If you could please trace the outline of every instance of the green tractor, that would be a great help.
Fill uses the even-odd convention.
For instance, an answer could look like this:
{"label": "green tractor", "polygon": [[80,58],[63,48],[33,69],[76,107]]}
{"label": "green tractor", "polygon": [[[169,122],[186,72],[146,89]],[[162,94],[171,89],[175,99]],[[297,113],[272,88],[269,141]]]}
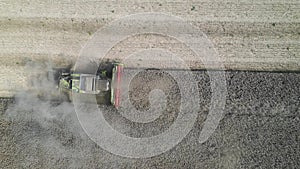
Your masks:
{"label": "green tractor", "polygon": [[103,69],[99,69],[96,74],[84,74],[68,72],[61,72],[59,76],[59,80],[58,85],[59,90],[63,92],[71,93],[90,94],[95,95],[102,100],[101,103],[110,104],[118,108],[120,104],[120,88],[124,65],[120,63],[110,63],[107,67]]}

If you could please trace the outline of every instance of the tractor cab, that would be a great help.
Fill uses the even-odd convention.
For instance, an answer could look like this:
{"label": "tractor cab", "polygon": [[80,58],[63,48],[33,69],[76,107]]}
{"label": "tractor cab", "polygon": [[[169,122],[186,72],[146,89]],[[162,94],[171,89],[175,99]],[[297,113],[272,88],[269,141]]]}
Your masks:
{"label": "tractor cab", "polygon": [[100,95],[98,96],[104,95],[102,96],[109,94],[110,98],[102,98],[105,99],[117,108],[119,107],[120,101],[120,88],[123,71],[123,64],[119,63],[114,63],[107,67],[107,68],[99,70],[96,74],[91,74],[69,73],[61,72],[59,80],[59,90],[63,92],[87,94]]}

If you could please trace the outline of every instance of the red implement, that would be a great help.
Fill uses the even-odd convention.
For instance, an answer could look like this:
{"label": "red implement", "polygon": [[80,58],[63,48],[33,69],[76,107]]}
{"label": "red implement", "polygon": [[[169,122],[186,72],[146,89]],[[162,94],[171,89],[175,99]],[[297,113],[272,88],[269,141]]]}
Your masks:
{"label": "red implement", "polygon": [[118,108],[119,108],[120,104],[121,90],[121,84],[123,72],[123,66],[124,68],[123,64],[116,64],[116,67],[114,68],[113,75],[113,82],[112,87],[113,85],[111,93],[112,95],[112,100],[111,100],[115,107]]}

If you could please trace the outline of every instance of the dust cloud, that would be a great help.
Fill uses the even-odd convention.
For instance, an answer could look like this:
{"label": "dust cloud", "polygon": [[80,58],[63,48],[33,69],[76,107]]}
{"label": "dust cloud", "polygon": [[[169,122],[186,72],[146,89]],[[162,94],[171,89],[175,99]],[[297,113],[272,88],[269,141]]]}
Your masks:
{"label": "dust cloud", "polygon": [[55,71],[50,63],[37,63],[31,62],[26,65],[26,72],[31,72],[29,82],[30,89],[24,91],[20,90],[16,95],[14,99],[14,103],[9,106],[5,113],[5,117],[7,120],[12,122],[11,129],[18,152],[16,152],[18,159],[22,159],[19,164],[23,167],[31,167],[38,168],[42,166],[52,166],[56,164],[73,168],[78,168],[82,167],[82,160],[86,160],[91,156],[91,152],[94,146],[82,129],[78,120],[72,103],[68,101],[67,96],[61,94],[57,89],[57,83],[55,80]]}

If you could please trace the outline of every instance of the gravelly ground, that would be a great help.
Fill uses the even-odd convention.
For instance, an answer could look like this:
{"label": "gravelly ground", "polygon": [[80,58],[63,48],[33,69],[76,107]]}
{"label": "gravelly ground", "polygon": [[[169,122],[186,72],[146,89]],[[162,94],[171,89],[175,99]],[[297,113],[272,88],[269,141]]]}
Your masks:
{"label": "gravelly ground", "polygon": [[[197,140],[208,110],[210,95],[209,80],[204,71],[195,72],[199,85],[201,98],[200,103],[203,110],[199,116],[193,129],[181,143],[169,151],[161,155],[145,159],[132,159],[116,156],[100,148],[88,138],[82,130],[76,118],[76,114],[69,103],[57,105],[52,105],[56,111],[67,110],[57,114],[60,118],[43,121],[36,119],[34,112],[38,112],[42,109],[28,109],[18,112],[19,114],[30,113],[23,119],[18,118],[12,121],[7,120],[6,106],[9,101],[1,99],[0,109],[1,113],[0,130],[0,168],[300,168],[300,160],[300,77],[300,73],[279,73],[226,71],[228,96],[226,101],[225,116],[214,133],[206,143],[199,144]],[[37,99],[33,103],[42,105],[43,101]],[[20,110],[20,106],[16,109],[9,107],[10,110]],[[16,104],[23,102],[17,100]],[[36,105],[27,105],[32,107]]]}

